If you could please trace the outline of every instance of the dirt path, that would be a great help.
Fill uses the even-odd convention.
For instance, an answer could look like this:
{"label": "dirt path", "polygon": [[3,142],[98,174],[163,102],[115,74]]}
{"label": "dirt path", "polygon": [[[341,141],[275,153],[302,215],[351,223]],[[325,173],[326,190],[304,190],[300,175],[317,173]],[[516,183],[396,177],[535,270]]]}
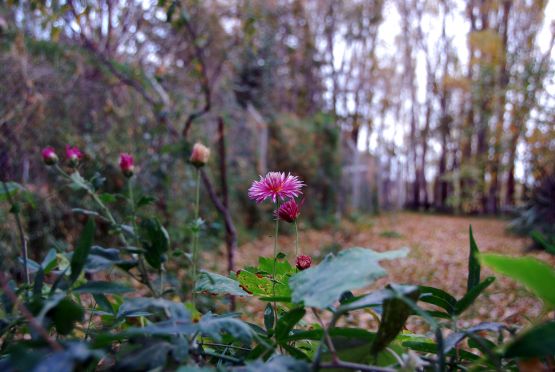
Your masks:
{"label": "dirt path", "polygon": [[[407,246],[411,251],[407,258],[391,262],[384,262],[383,266],[388,269],[389,275],[375,283],[373,287],[379,288],[388,283],[408,283],[434,286],[444,289],[458,297],[464,294],[466,286],[468,253],[469,249],[468,228],[472,224],[476,241],[481,251],[491,251],[518,255],[523,254],[529,240],[506,233],[506,221],[488,218],[429,215],[403,212],[388,214],[352,223],[344,223],[338,232],[309,230],[301,232],[301,245],[303,253],[310,254],[317,262],[326,254],[335,249],[354,247],[367,247],[379,251],[389,250]],[[526,318],[532,318],[541,312],[541,304],[509,279],[499,277],[482,298],[462,316],[461,325],[475,324],[481,321],[501,321],[522,324],[527,322]],[[269,237],[242,245],[239,250],[237,260],[237,268],[255,264],[259,255],[272,256],[273,240]],[[280,250],[293,255],[294,249],[294,236],[281,236],[280,241]],[[550,256],[542,253],[531,253],[536,256],[555,262]],[[487,270],[483,270],[482,278],[492,273]],[[353,321],[367,321],[364,316]],[[255,305],[248,303],[248,307]]]}

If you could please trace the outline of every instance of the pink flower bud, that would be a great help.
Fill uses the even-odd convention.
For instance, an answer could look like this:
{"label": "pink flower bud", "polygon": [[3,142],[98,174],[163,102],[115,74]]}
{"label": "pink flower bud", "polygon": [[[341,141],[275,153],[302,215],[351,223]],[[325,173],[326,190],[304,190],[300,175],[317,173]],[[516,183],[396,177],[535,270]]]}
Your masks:
{"label": "pink flower bud", "polygon": [[121,170],[125,177],[129,177],[133,176],[134,172],[134,159],[132,155],[125,153],[121,153],[119,159],[119,165]]}
{"label": "pink flower bud", "polygon": [[48,146],[42,150],[42,157],[45,164],[50,166],[56,164],[59,160],[57,155],[53,147]]}
{"label": "pink flower bud", "polygon": [[200,143],[196,142],[193,147],[192,152],[190,159],[190,163],[191,163],[198,168],[203,166],[208,162],[210,154],[210,149]]}
{"label": "pink flower bud", "polygon": [[280,206],[274,213],[276,217],[289,223],[294,223],[300,214],[300,208],[304,202],[304,198],[299,204],[293,198]]}
{"label": "pink flower bud", "polygon": [[296,262],[296,266],[300,271],[310,268],[312,261],[311,257],[306,255],[301,255],[297,257]]}
{"label": "pink flower bud", "polygon": [[66,145],[65,150],[67,159],[68,159],[73,166],[77,165],[79,161],[83,158],[83,153],[75,146]]}

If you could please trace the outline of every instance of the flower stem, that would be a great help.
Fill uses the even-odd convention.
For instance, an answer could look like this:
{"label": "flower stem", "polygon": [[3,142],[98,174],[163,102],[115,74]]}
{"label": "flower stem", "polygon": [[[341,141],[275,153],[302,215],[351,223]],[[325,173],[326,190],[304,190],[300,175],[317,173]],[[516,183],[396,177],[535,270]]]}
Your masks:
{"label": "flower stem", "polygon": [[199,216],[200,190],[200,170],[197,166],[196,171],[196,194],[194,214],[194,223],[193,236],[192,259],[192,300],[194,306],[195,300],[195,289],[197,277],[198,246],[199,230],[199,226],[198,222]]}
{"label": "flower stem", "polygon": [[295,244],[295,257],[296,259],[299,255],[299,239],[298,224],[296,219],[295,221],[295,231],[296,235]]}
{"label": "flower stem", "polygon": [[[273,262],[272,285],[272,295],[275,299],[276,296],[275,291],[276,279],[277,263],[278,245],[279,223],[279,218],[276,214],[275,221],[274,244]],[[275,320],[274,324],[277,325],[278,315],[277,313],[278,311],[276,302],[274,301],[273,306],[274,304],[274,312]],[[279,198],[276,204],[276,210],[279,210]]]}
{"label": "flower stem", "polygon": [[12,210],[16,223],[21,244],[21,252],[23,264],[25,285],[30,286],[30,279],[28,265],[28,256],[27,241],[25,237],[22,225],[19,214],[19,209],[15,203],[11,196],[8,188],[6,182],[2,181],[2,184],[9,203],[11,206]]}

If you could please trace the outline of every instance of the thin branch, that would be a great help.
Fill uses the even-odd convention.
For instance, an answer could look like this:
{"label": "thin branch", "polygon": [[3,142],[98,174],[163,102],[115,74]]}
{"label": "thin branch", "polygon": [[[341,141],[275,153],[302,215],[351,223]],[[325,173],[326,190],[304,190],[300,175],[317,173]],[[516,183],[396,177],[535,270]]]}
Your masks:
{"label": "thin branch", "polygon": [[34,318],[32,314],[19,300],[17,296],[9,286],[7,278],[4,273],[0,271],[0,283],[6,296],[9,298],[14,305],[28,321],[31,328],[33,328],[50,346],[53,350],[60,351],[64,350],[62,346],[54,339],[50,336],[44,327]]}
{"label": "thin branch", "polygon": [[204,97],[204,105],[201,109],[194,111],[187,117],[182,134],[183,138],[187,138],[190,129],[194,120],[195,120],[209,112],[211,108],[211,89],[210,82],[208,77],[206,63],[203,50],[197,43],[197,36],[195,31],[186,16],[184,18],[184,25],[193,47],[195,58],[199,64],[201,77],[201,87]]}
{"label": "thin branch", "polygon": [[19,215],[19,211],[17,209],[9,191],[6,182],[2,180],[3,187],[7,197],[8,201],[12,208],[12,212],[14,216],[16,223],[21,246],[21,251],[23,263],[24,271],[24,279],[27,286],[29,286],[30,282],[28,266],[28,257],[27,242],[25,238],[24,233]]}

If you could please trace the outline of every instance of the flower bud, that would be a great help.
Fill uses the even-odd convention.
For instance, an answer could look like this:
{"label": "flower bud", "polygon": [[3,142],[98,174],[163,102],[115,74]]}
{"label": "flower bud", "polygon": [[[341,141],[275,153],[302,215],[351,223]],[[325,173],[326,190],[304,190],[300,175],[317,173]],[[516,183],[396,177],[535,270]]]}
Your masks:
{"label": "flower bud", "polygon": [[48,146],[42,150],[42,157],[45,164],[50,166],[56,164],[59,160],[57,155],[53,147]]}
{"label": "flower bud", "polygon": [[76,166],[78,163],[83,157],[83,153],[75,146],[66,145],[65,152],[66,152],[66,156],[72,166]]}
{"label": "flower bud", "polygon": [[297,269],[302,270],[300,271],[310,268],[312,261],[311,257],[306,255],[301,255],[297,257],[296,261],[296,265]]}
{"label": "flower bud", "polygon": [[192,152],[190,159],[190,163],[194,165],[195,167],[199,168],[203,166],[208,162],[210,154],[210,149],[200,143],[196,142],[193,147]]}
{"label": "flower bud", "polygon": [[294,223],[297,219],[300,214],[300,208],[304,202],[304,198],[299,204],[293,198],[280,206],[274,213],[277,218],[290,223]]}
{"label": "flower bud", "polygon": [[134,159],[132,155],[125,153],[121,153],[119,159],[119,165],[121,170],[125,177],[132,177],[134,173]]}

